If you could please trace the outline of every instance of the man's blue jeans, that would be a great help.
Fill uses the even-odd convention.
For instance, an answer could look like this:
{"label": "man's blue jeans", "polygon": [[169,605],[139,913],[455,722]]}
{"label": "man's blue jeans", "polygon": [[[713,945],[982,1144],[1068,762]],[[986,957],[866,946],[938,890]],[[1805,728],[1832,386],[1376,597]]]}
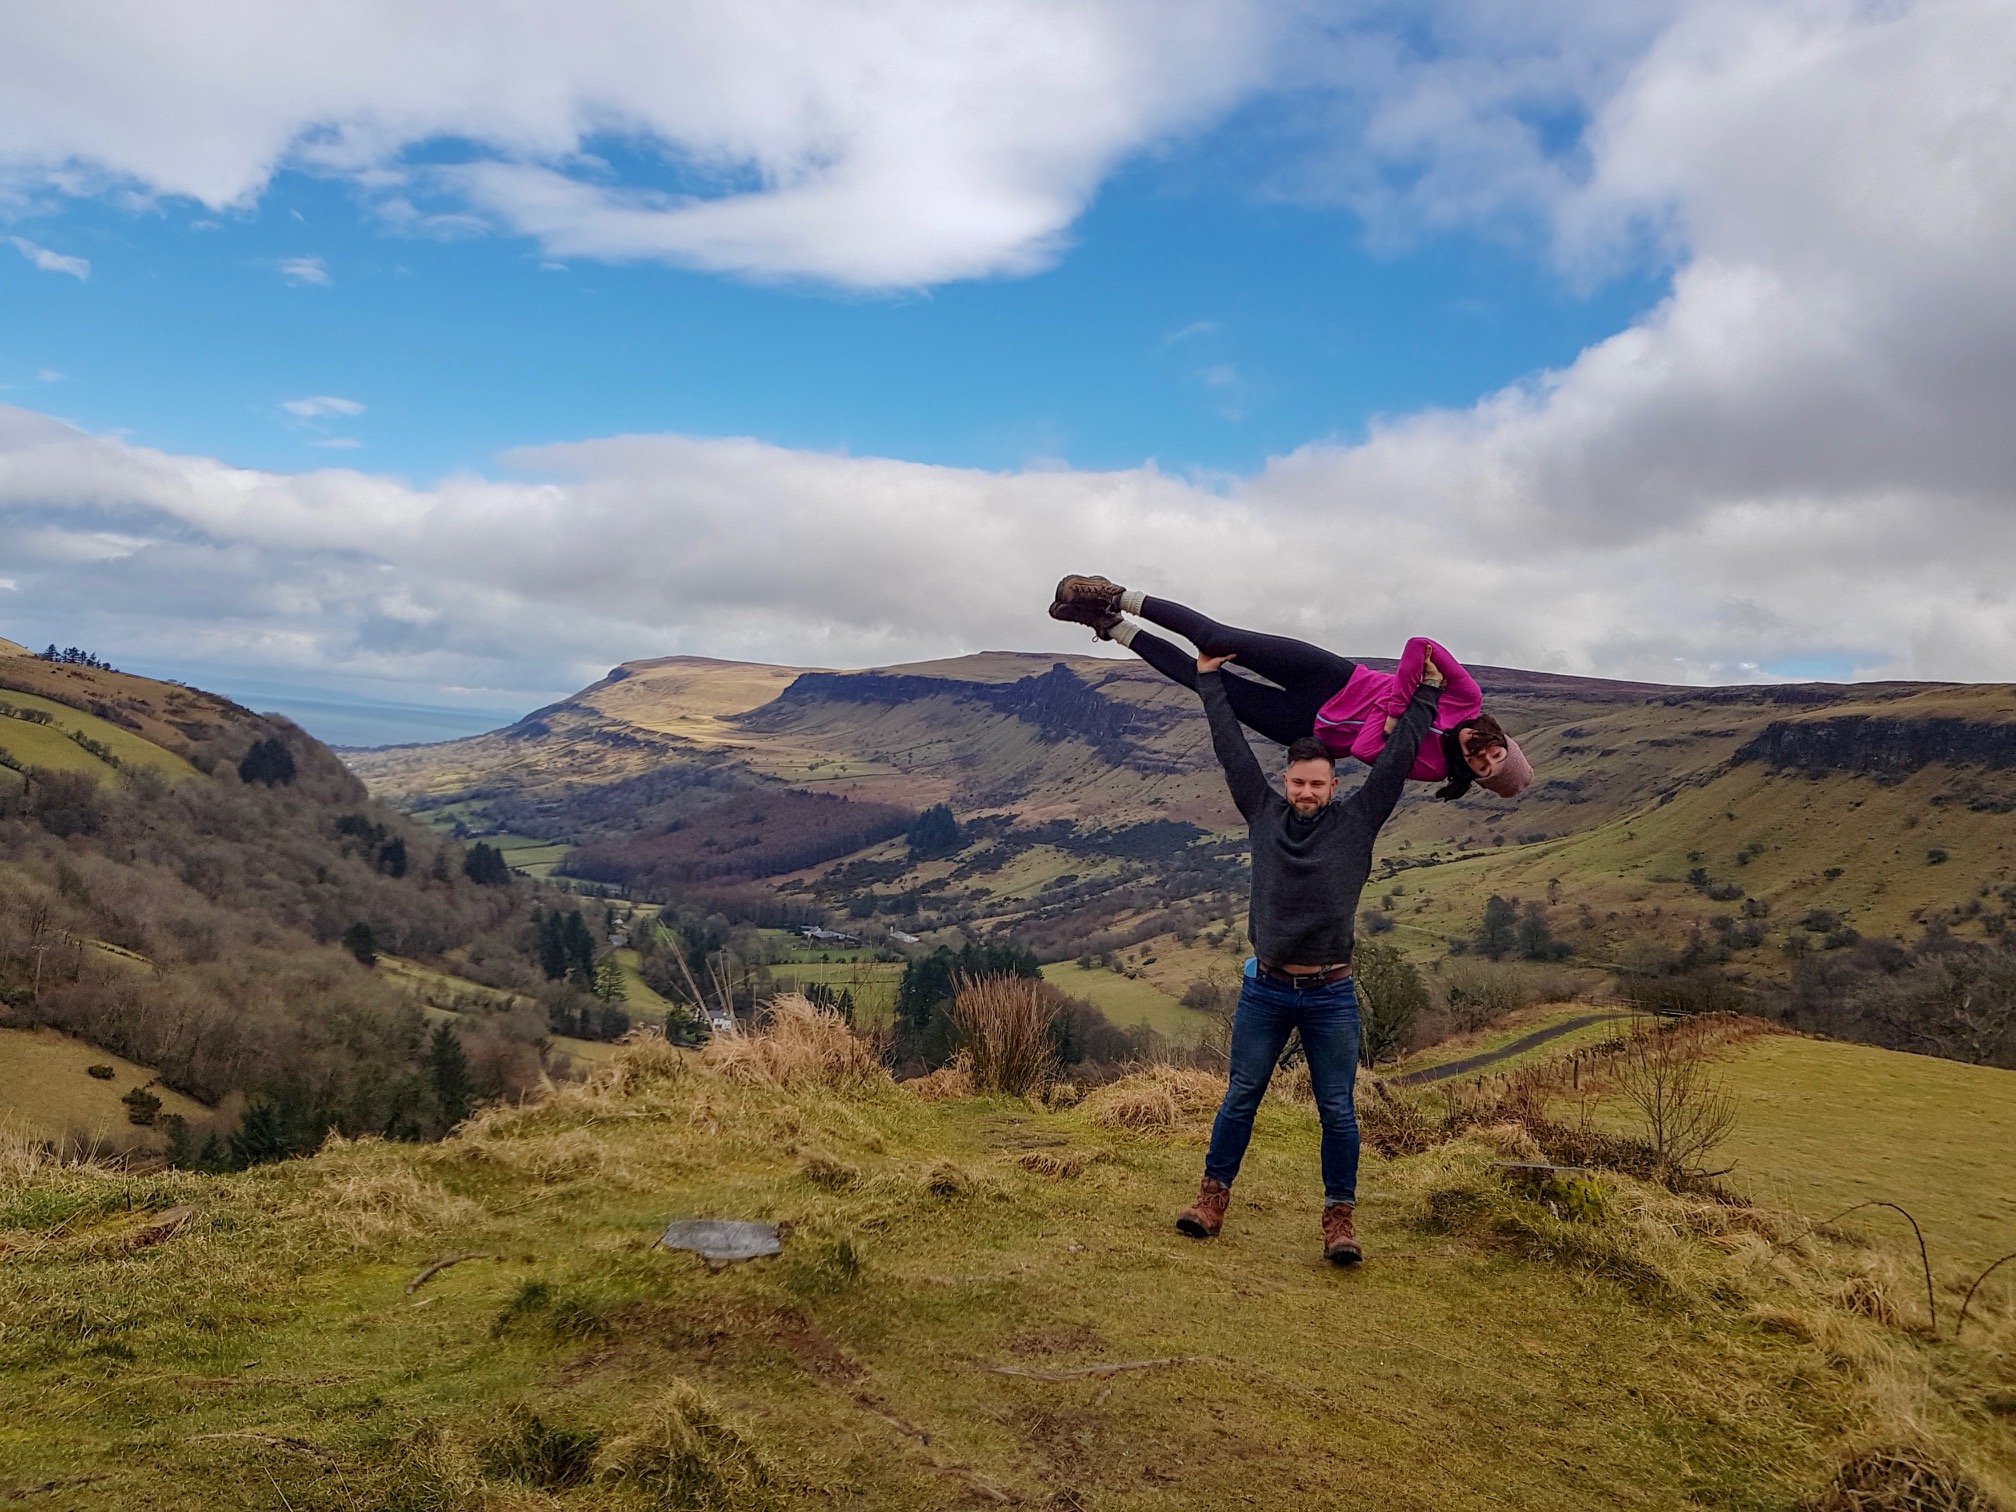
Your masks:
{"label": "man's blue jeans", "polygon": [[1254,1118],[1290,1032],[1299,1029],[1322,1127],[1321,1163],[1326,1202],[1354,1202],[1361,1139],[1355,1113],[1354,1086],[1359,1047],[1358,1007],[1352,978],[1302,991],[1256,976],[1243,979],[1231,1032],[1229,1088],[1215,1117],[1204,1175],[1229,1185],[1236,1176],[1251,1137]]}

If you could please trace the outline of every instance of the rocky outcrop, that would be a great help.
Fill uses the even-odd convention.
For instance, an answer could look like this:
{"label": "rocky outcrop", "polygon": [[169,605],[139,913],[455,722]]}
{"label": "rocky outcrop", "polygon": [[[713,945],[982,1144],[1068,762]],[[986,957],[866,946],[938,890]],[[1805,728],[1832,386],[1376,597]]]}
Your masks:
{"label": "rocky outcrop", "polygon": [[774,701],[738,718],[743,727],[760,730],[781,728],[797,711],[821,702],[866,703],[897,705],[934,698],[947,698],[976,704],[1034,725],[1043,741],[1082,740],[1117,762],[1130,758],[1127,739],[1136,724],[1136,712],[1124,703],[1108,698],[1060,662],[1047,672],[1008,683],[991,683],[906,674],[874,672],[801,674]]}
{"label": "rocky outcrop", "polygon": [[1935,764],[2001,769],[2016,768],[2016,724],[1947,717],[1901,718],[1866,715],[1846,715],[1826,719],[1773,722],[1734,754],[1733,763],[1761,761],[1773,768],[1889,775],[1904,775]]}

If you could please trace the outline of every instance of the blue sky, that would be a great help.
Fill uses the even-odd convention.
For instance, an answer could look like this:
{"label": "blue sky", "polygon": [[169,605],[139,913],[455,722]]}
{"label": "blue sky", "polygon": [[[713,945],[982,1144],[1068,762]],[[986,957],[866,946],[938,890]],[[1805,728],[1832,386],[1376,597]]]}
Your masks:
{"label": "blue sky", "polygon": [[[1374,252],[1359,217],[1342,208],[1261,198],[1209,170],[1228,156],[1227,133],[1121,170],[1070,230],[1070,249],[1048,270],[888,293],[843,292],[802,280],[788,286],[660,266],[552,259],[523,237],[422,237],[387,225],[344,184],[297,172],[280,175],[256,205],[222,216],[183,202],[134,211],[94,201],[18,225],[37,244],[90,262],[88,280],[49,275],[23,257],[0,257],[0,375],[7,397],[152,446],[283,471],[341,464],[427,481],[457,470],[491,471],[506,448],[632,432],[755,436],[778,444],[992,469],[1056,463],[1103,470],[1155,460],[1168,470],[1247,470],[1314,437],[1359,438],[1373,416],[1468,403],[1624,327],[1660,294],[1660,268],[1573,288],[1526,247],[1466,229]],[[285,404],[323,396],[362,406],[361,414],[292,415]]]}
{"label": "blue sky", "polygon": [[551,702],[631,657],[685,653],[820,666],[883,665],[993,648],[1107,652],[1041,612],[1060,573],[1089,570],[1366,656],[1429,632],[1476,662],[1673,683],[2015,676],[2016,410],[2016,84],[2016,12],[2003,0],[1535,0],[1531,5],[1335,0],[770,0],[766,7],[537,0],[480,16],[452,0],[248,11],[233,0],[170,0],[141,10],[27,6],[0,21],[0,635],[86,646],[122,665],[232,691],[344,743],[437,738]]}

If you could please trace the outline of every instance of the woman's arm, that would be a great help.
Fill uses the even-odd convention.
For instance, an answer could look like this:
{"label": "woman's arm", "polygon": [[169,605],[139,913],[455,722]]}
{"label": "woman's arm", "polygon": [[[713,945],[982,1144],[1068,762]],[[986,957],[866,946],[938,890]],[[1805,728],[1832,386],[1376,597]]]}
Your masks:
{"label": "woman's arm", "polygon": [[1445,729],[1479,714],[1482,706],[1481,689],[1463,666],[1439,644],[1426,637],[1409,638],[1396,671],[1394,684],[1380,697],[1379,706],[1385,714],[1384,731],[1390,735],[1429,667],[1438,669],[1445,684],[1438,708],[1438,723]]}

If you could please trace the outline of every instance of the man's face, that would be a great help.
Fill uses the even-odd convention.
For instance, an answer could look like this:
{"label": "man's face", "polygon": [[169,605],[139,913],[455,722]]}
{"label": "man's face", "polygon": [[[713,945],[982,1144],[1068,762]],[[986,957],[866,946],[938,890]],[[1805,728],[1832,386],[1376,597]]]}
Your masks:
{"label": "man's face", "polygon": [[1292,762],[1285,769],[1284,785],[1287,799],[1300,817],[1311,818],[1333,799],[1337,783],[1334,767],[1330,762],[1314,760]]}

